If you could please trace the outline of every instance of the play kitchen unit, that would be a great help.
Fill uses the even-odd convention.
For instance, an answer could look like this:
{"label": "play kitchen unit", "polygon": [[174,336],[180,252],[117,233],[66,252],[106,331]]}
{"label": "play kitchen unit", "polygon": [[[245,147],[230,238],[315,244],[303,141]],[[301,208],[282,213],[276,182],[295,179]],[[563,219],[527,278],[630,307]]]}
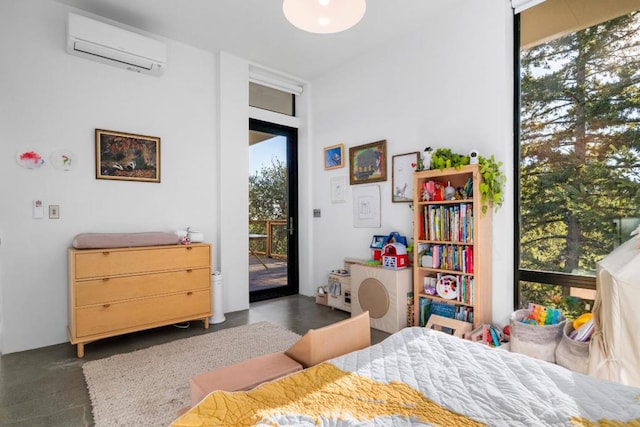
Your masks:
{"label": "play kitchen unit", "polygon": [[353,265],[360,264],[365,264],[367,261],[363,259],[349,258],[345,258],[344,263],[344,268],[331,271],[328,275],[327,284],[318,288],[316,299],[316,303],[351,313],[352,296],[351,285],[351,269]]}
{"label": "play kitchen unit", "polygon": [[328,276],[327,285],[320,288],[323,290],[316,302],[327,305],[335,309],[339,309],[351,313],[351,284],[350,269],[352,264],[364,262],[363,260],[359,260],[345,259],[345,268],[337,270],[333,270]]}

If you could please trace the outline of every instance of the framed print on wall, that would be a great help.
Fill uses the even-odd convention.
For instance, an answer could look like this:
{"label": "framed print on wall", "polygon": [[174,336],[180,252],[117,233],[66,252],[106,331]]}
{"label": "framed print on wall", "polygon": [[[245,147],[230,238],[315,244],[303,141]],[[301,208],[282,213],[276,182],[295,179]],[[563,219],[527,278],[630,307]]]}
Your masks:
{"label": "framed print on wall", "polygon": [[346,202],[346,190],[347,192],[346,176],[342,176],[338,177],[331,177],[331,202],[335,203]]}
{"label": "framed print on wall", "polygon": [[413,197],[413,174],[419,158],[419,152],[413,152],[404,154],[396,155],[392,156],[392,202],[396,203],[403,202],[411,202]]}
{"label": "framed print on wall", "polygon": [[380,203],[380,189],[378,185],[368,185],[370,186],[353,187],[353,217],[354,227],[359,228],[380,228],[381,224]]}
{"label": "framed print on wall", "polygon": [[338,144],[324,148],[324,169],[327,170],[339,168],[344,167],[344,144]]}
{"label": "framed print on wall", "polygon": [[386,164],[386,140],[382,140],[371,143],[349,148],[350,174],[350,185],[369,183],[381,181],[386,181],[387,177]]}
{"label": "framed print on wall", "polygon": [[160,182],[160,137],[140,135],[100,129],[96,129],[95,133],[96,145],[96,179],[105,179],[150,182]]}

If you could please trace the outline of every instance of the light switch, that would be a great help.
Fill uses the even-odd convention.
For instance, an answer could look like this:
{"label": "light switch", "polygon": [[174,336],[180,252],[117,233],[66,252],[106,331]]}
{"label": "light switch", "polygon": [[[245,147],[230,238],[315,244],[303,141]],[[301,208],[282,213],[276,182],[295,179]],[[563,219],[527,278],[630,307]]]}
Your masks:
{"label": "light switch", "polygon": [[59,205],[49,205],[49,218],[52,219],[59,219],[60,217]]}
{"label": "light switch", "polygon": [[321,216],[321,210],[319,209],[313,209],[313,217],[316,218],[320,218]]}
{"label": "light switch", "polygon": [[34,200],[33,203],[33,219],[40,219],[44,218],[44,206],[42,201],[40,200]]}

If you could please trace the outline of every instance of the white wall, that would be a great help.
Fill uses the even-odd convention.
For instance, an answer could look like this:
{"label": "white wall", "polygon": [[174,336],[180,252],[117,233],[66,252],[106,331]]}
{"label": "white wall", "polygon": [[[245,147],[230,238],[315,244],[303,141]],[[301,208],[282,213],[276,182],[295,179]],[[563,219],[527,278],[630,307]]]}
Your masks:
{"label": "white wall", "polygon": [[[67,250],[74,235],[84,232],[119,232],[168,231],[192,226],[202,231],[209,242],[216,235],[216,154],[215,59],[213,54],[168,40],[168,69],[160,78],[139,74],[65,54],[65,31],[68,8],[54,2],[33,0],[27,2],[4,2],[0,3],[0,150],[0,305],[1,333],[0,352],[8,353],[67,341]],[[96,127],[161,137],[161,183],[95,180],[94,131]],[[76,156],[76,168],[67,172],[55,171],[49,164],[38,170],[25,170],[15,162],[15,153],[29,147],[37,148],[47,158],[54,149],[70,149]],[[46,205],[60,204],[61,219],[31,219],[31,202],[41,198]]]}
{"label": "white wall", "polygon": [[220,155],[217,176],[220,194],[219,215],[219,246],[224,249],[219,252],[220,263],[218,267],[223,274],[223,302],[226,312],[249,308],[248,259],[248,216],[248,183],[247,174],[249,169],[248,114],[249,107],[248,88],[249,66],[246,60],[221,52],[218,57],[219,117],[219,129]]}
{"label": "white wall", "polygon": [[[322,217],[313,220],[312,240],[314,248],[315,267],[313,278],[316,284],[326,283],[327,274],[331,269],[341,267],[344,257],[370,258],[369,244],[373,235],[397,231],[406,236],[412,236],[412,212],[407,203],[391,203],[391,174],[389,169],[387,182],[380,183],[382,228],[354,228],[352,218],[352,186],[348,192],[347,203],[332,204],[330,200],[330,178],[337,176],[348,176],[348,168],[323,171],[323,147],[344,142],[346,148],[383,139],[387,140],[388,169],[393,155],[422,150],[427,146],[449,148],[456,152],[467,153],[475,147],[484,156],[494,155],[505,164],[505,172],[510,179],[513,175],[512,120],[512,13],[507,2],[460,1],[451,3],[449,8],[426,21],[420,30],[391,41],[366,55],[356,58],[336,71],[313,82],[313,170],[314,178],[312,195],[313,207],[322,209]],[[512,186],[509,181],[505,205],[494,218],[493,241],[493,321],[504,323],[513,309],[512,248],[513,235]]]}
{"label": "white wall", "polygon": [[[246,208],[237,192],[245,194],[245,187],[237,187],[248,155],[246,85],[247,61],[222,53],[218,56],[170,40],[168,71],[160,78],[142,75],[65,54],[66,6],[44,0],[0,3],[0,240],[0,354],[66,342],[67,290],[66,250],[75,234],[83,232],[125,232],[178,229],[188,226],[199,228],[214,245],[215,268],[225,273],[224,312],[248,308],[248,273],[237,270],[247,256],[246,223],[235,221]],[[396,231],[411,236],[411,211],[408,204],[392,204],[390,182],[380,183],[382,199],[382,227],[376,230],[352,228],[352,202],[330,204],[330,177],[349,174],[347,169],[323,171],[323,147],[339,143],[354,146],[386,138],[389,156],[421,150],[426,146],[448,147],[463,153],[474,147],[503,161],[507,175],[512,178],[512,17],[508,2],[458,1],[424,23],[423,29],[387,43],[306,87],[298,110],[303,117],[299,130],[300,209],[300,294],[313,295],[316,286],[325,282],[328,270],[341,266],[344,256],[368,257],[371,235]],[[94,170],[94,128],[102,128],[162,137],[162,180],[161,184],[96,180]],[[503,322],[512,309],[513,292],[512,267],[513,213],[512,184],[509,180],[506,202],[494,220],[493,281],[494,321]],[[49,166],[33,171],[21,169],[14,160],[15,152],[29,147],[39,149],[47,156],[55,149],[66,148],[76,153],[77,167],[69,172],[58,172]],[[31,220],[31,201],[37,198],[62,207],[60,220]],[[322,218],[311,218],[312,208],[322,208]]]}

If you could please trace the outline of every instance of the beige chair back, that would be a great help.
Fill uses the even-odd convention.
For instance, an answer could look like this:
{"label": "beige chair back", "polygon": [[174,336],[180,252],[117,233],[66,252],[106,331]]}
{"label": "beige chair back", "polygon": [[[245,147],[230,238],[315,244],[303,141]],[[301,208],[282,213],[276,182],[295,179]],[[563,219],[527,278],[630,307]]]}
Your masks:
{"label": "beige chair back", "polygon": [[371,346],[371,337],[369,312],[367,311],[357,316],[334,323],[318,329],[311,329],[297,342],[284,353],[295,360],[306,368],[353,351]]}

